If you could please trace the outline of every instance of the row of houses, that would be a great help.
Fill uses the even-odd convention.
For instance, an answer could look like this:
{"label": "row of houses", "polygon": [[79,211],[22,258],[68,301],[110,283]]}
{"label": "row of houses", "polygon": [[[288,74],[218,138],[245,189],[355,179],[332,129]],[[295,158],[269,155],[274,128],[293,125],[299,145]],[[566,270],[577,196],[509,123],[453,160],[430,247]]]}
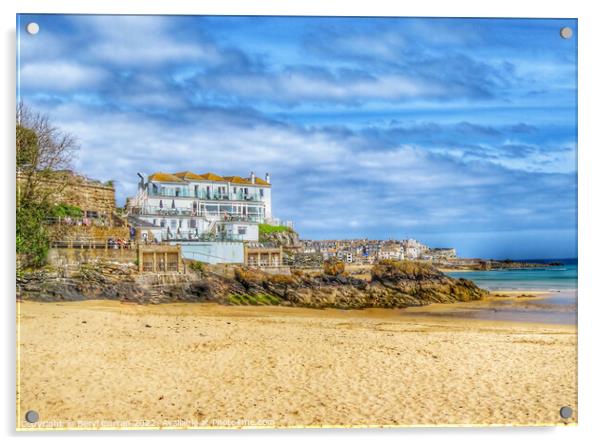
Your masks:
{"label": "row of houses", "polygon": [[414,239],[396,240],[383,240],[356,239],[352,240],[303,240],[302,252],[309,254],[321,254],[324,260],[337,258],[348,263],[367,264],[372,264],[377,261],[386,259],[395,260],[427,260],[436,261],[455,258],[456,254],[455,248],[432,248]]}

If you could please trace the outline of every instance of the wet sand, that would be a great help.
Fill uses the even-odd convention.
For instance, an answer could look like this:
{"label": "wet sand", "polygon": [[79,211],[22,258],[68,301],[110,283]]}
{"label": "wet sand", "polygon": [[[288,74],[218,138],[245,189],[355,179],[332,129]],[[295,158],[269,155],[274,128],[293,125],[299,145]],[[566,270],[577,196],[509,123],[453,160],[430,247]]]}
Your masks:
{"label": "wet sand", "polygon": [[[575,326],[471,319],[445,314],[438,305],[406,311],[377,309],[358,311],[322,310],[279,307],[232,307],[203,304],[177,304],[145,306],[103,301],[67,303],[18,303],[20,321],[17,414],[19,428],[220,427],[361,426],[440,425],[511,425],[576,423],[577,412],[577,338]],[[21,421],[27,410],[38,410],[41,420],[33,426]],[[559,417],[559,407],[567,405],[574,409],[573,417],[565,421]]]}

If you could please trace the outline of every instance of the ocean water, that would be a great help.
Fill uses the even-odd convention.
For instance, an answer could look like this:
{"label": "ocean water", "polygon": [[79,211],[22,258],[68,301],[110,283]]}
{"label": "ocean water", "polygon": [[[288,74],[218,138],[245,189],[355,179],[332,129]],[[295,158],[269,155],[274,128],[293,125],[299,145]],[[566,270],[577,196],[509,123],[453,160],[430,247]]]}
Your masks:
{"label": "ocean water", "polygon": [[456,278],[464,278],[472,280],[479,286],[489,290],[537,290],[557,292],[560,291],[575,291],[577,288],[577,262],[574,258],[569,260],[563,259],[558,260],[523,260],[530,262],[537,262],[546,264],[553,261],[562,262],[563,266],[551,266],[538,269],[517,269],[482,271],[471,271],[451,272],[446,274]]}
{"label": "ocean water", "polygon": [[521,299],[520,304],[509,300],[507,304],[503,303],[494,308],[490,309],[466,312],[466,316],[473,318],[552,323],[571,324],[577,324],[577,298],[578,276],[577,259],[559,259],[557,260],[520,260],[527,262],[534,262],[547,264],[551,262],[561,262],[563,266],[548,266],[537,269],[517,269],[482,271],[470,271],[452,272],[447,274],[456,278],[465,278],[473,281],[479,286],[491,291],[540,291],[545,292],[542,297]]}

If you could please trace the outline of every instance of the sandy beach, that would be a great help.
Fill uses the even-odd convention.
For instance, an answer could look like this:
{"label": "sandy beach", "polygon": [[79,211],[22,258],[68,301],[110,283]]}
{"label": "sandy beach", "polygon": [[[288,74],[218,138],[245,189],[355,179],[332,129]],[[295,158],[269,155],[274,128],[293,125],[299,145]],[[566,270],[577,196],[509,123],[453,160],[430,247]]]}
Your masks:
{"label": "sandy beach", "polygon": [[[421,308],[420,312],[374,309],[359,311],[324,310],[278,307],[235,307],[200,304],[135,305],[104,301],[60,303],[19,302],[17,428],[43,427],[245,427],[450,425],[477,425],[572,424],[577,418],[577,339],[576,326],[470,319],[441,315],[441,307]],[[27,410],[37,410],[41,421],[33,426],[22,421]],[[573,417],[565,421],[559,417],[560,406],[573,407]]]}

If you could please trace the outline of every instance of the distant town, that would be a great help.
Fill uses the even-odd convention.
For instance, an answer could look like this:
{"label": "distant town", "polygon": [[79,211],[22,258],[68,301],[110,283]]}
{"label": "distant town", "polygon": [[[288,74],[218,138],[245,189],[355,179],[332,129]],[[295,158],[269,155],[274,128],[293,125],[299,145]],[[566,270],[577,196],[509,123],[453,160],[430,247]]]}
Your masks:
{"label": "distant town", "polygon": [[302,240],[301,254],[320,254],[323,260],[336,258],[347,263],[364,264],[372,264],[380,260],[411,260],[444,261],[456,258],[456,251],[453,247],[437,248],[432,248],[414,239],[396,240],[351,239],[353,240]]}

